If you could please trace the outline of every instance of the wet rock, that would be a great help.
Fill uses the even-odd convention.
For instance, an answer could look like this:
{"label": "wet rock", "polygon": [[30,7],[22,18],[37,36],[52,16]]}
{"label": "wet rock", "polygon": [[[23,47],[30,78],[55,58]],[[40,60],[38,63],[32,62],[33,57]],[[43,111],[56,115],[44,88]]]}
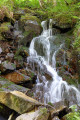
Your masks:
{"label": "wet rock", "polygon": [[10,92],[0,92],[0,97],[1,95],[0,99],[0,103],[4,104],[5,105],[11,109],[12,109],[21,114],[29,111],[35,108],[35,106],[39,106],[42,104],[37,101],[27,96],[21,92],[17,91],[12,91]]}
{"label": "wet rock", "polygon": [[50,114],[47,110],[46,108],[42,108],[34,112],[28,113],[23,114],[16,118],[16,120],[34,120],[32,119],[37,120],[51,120],[49,116],[50,116]]}
{"label": "wet rock", "polygon": [[21,16],[21,18],[19,22],[20,29],[23,31],[23,35],[24,37],[22,41],[21,40],[21,44],[23,44],[29,46],[31,41],[33,37],[37,36],[41,33],[42,29],[40,24],[40,20],[36,17],[29,14],[25,14],[24,16]]}

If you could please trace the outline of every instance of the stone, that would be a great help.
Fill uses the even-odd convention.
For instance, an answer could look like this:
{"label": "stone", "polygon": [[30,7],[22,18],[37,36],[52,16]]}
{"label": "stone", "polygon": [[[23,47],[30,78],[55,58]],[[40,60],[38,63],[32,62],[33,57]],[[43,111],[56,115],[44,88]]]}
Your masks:
{"label": "stone", "polygon": [[13,63],[7,61],[3,61],[5,62],[2,62],[3,67],[6,69],[11,70],[15,70],[16,69],[16,65]]}
{"label": "stone", "polygon": [[56,116],[51,120],[60,120],[58,116]]}
{"label": "stone", "polygon": [[21,86],[19,85],[17,85],[7,79],[6,79],[2,77],[0,77],[0,91],[9,91],[7,92],[11,91],[15,91],[14,90],[20,91],[24,93],[27,93],[29,89]]}
{"label": "stone", "polygon": [[52,120],[50,118],[50,114],[47,110],[46,108],[42,108],[38,110],[37,111],[23,114],[16,118],[16,120]]}
{"label": "stone", "polygon": [[[57,117],[62,118],[65,114],[69,113],[70,110],[69,110],[67,106],[64,105],[64,101],[62,101],[54,103],[52,107],[54,107],[50,110],[51,114],[51,116],[53,119],[55,116],[59,116]],[[54,120],[55,120],[56,119],[54,119]]]}
{"label": "stone", "polygon": [[1,98],[0,96],[0,103],[1,103],[13,110],[19,113],[20,114],[22,114],[28,112],[32,110],[37,106],[43,105],[36,100],[29,97],[21,92],[17,91],[12,91],[8,92],[4,91],[1,91],[0,94]]}
{"label": "stone", "polygon": [[2,52],[2,48],[0,46],[0,55]]}
{"label": "stone", "polygon": [[9,40],[13,40],[14,38],[12,31],[11,32],[12,27],[10,22],[5,22],[1,24],[0,28],[0,32],[3,38]]}
{"label": "stone", "polygon": [[41,24],[40,26],[40,21],[37,17],[30,14],[26,14],[20,17],[22,18],[19,20],[19,24],[20,28],[23,32],[23,34],[24,38],[21,40],[21,44],[28,46],[29,46],[31,41],[33,38],[33,37],[37,36],[41,33],[42,29]]}
{"label": "stone", "polygon": [[[37,76],[33,73],[35,72],[33,72],[28,69],[24,70],[26,69],[19,69],[21,70],[17,70],[14,72],[9,73],[5,75],[3,75],[3,77],[17,84],[24,84],[22,85],[28,87],[31,86],[32,86],[33,82],[34,84],[37,78]],[[27,86],[27,84],[28,84],[28,85]],[[30,84],[31,85],[29,85],[29,84]]]}

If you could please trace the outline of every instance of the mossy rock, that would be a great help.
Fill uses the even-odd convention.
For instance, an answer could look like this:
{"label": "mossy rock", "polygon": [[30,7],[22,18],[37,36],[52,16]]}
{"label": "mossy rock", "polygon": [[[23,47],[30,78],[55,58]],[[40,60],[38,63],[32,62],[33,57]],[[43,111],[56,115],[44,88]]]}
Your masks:
{"label": "mossy rock", "polygon": [[0,40],[5,40],[5,39],[1,34],[0,32]]}
{"label": "mossy rock", "polygon": [[42,108],[34,112],[32,111],[28,113],[23,114],[16,118],[16,120],[51,120],[50,115],[50,114],[46,108]]}
{"label": "mossy rock", "polygon": [[12,27],[10,22],[3,22],[0,27],[0,33],[2,37],[1,40],[5,40],[3,39],[9,40],[13,40],[14,38],[14,36],[11,30]]}
{"label": "mossy rock", "polygon": [[12,91],[17,90],[22,92],[26,92],[30,89],[26,88],[25,88],[19,85],[17,85],[7,79],[6,79],[2,77],[0,77],[0,91]]}
{"label": "mossy rock", "polygon": [[21,44],[26,45],[28,47],[29,47],[31,40],[35,37],[39,35],[40,35],[41,31],[42,33],[42,28],[40,24],[40,21],[37,17],[30,14],[26,14],[23,16],[21,16],[21,18],[19,22],[20,29],[23,31],[23,36],[25,37],[21,40]]}
{"label": "mossy rock", "polygon": [[24,22],[28,20],[37,21],[40,25],[40,20],[35,16],[31,16],[33,15],[26,13],[28,14],[26,14],[22,16],[21,17],[21,21]]}
{"label": "mossy rock", "polygon": [[9,31],[11,26],[11,23],[9,22],[5,22],[1,24],[0,29],[0,33]]}
{"label": "mossy rock", "polygon": [[10,92],[0,92],[0,97],[1,95],[0,99],[0,103],[4,104],[5,105],[11,109],[12,109],[19,113],[20,114],[27,112],[35,108],[35,106],[39,106],[42,104],[40,103],[34,99],[31,98],[21,92],[17,91],[12,91]]}

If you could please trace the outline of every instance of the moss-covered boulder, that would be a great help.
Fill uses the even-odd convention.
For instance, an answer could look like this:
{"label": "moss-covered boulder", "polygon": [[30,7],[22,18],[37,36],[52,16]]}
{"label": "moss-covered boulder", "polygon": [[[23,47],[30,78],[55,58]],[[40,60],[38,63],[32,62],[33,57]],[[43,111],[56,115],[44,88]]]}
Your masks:
{"label": "moss-covered boulder", "polygon": [[72,17],[71,13],[67,12],[63,11],[65,12],[54,14],[53,21],[53,26],[58,28],[62,30],[64,33],[66,29],[66,32],[68,29],[69,31],[71,27],[72,28],[76,23],[76,19]]}
{"label": "moss-covered boulder", "polygon": [[42,104],[37,101],[27,96],[21,92],[17,91],[7,92],[2,92],[4,91],[0,92],[0,103],[4,104],[5,105],[11,109],[12,109],[21,114],[29,111],[35,108],[35,106],[39,106]]}
{"label": "moss-covered boulder", "polygon": [[21,40],[21,44],[23,44],[29,46],[31,41],[33,37],[37,36],[41,33],[42,27],[41,29],[40,21],[37,17],[30,14],[26,14],[23,16],[21,16],[21,18],[19,22],[20,29],[23,31],[23,35],[24,37],[22,41]]}
{"label": "moss-covered boulder", "polygon": [[32,119],[37,120],[51,120],[50,115],[50,114],[46,108],[40,108],[40,109],[34,112],[27,113],[23,114],[16,118],[16,120],[34,120]]}
{"label": "moss-covered boulder", "polygon": [[1,24],[0,29],[0,37],[1,35],[0,39],[3,40],[3,38],[9,40],[13,40],[14,37],[12,31],[11,32],[12,27],[10,22],[5,22]]}

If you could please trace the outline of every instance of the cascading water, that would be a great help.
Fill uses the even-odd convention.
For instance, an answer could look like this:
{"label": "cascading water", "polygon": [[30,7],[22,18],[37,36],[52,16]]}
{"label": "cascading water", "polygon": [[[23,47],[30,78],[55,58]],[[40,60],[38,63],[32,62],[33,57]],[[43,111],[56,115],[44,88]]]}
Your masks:
{"label": "cascading water", "polygon": [[[38,75],[37,76],[36,84],[35,89],[35,97],[36,95],[39,99],[39,101],[42,101],[43,99],[44,103],[52,102],[50,103],[52,103],[60,101],[64,99],[68,100],[71,104],[73,104],[75,100],[77,104],[80,104],[80,93],[77,88],[76,88],[73,86],[67,84],[67,82],[63,81],[61,77],[58,74],[56,70],[56,55],[59,50],[64,46],[64,43],[60,43],[60,45],[56,46],[57,45],[51,43],[54,43],[56,40],[56,36],[54,35],[52,35],[53,30],[52,29],[52,19],[50,19],[49,28],[48,30],[47,27],[47,21],[43,21],[41,24],[43,28],[43,31],[41,35],[37,37],[33,38],[29,49],[30,55],[27,60],[29,64],[35,72],[36,69]],[[47,80],[44,74],[44,72],[45,70],[49,72],[52,78],[51,80]],[[40,79],[39,75],[40,76],[41,74],[41,79]]]}

